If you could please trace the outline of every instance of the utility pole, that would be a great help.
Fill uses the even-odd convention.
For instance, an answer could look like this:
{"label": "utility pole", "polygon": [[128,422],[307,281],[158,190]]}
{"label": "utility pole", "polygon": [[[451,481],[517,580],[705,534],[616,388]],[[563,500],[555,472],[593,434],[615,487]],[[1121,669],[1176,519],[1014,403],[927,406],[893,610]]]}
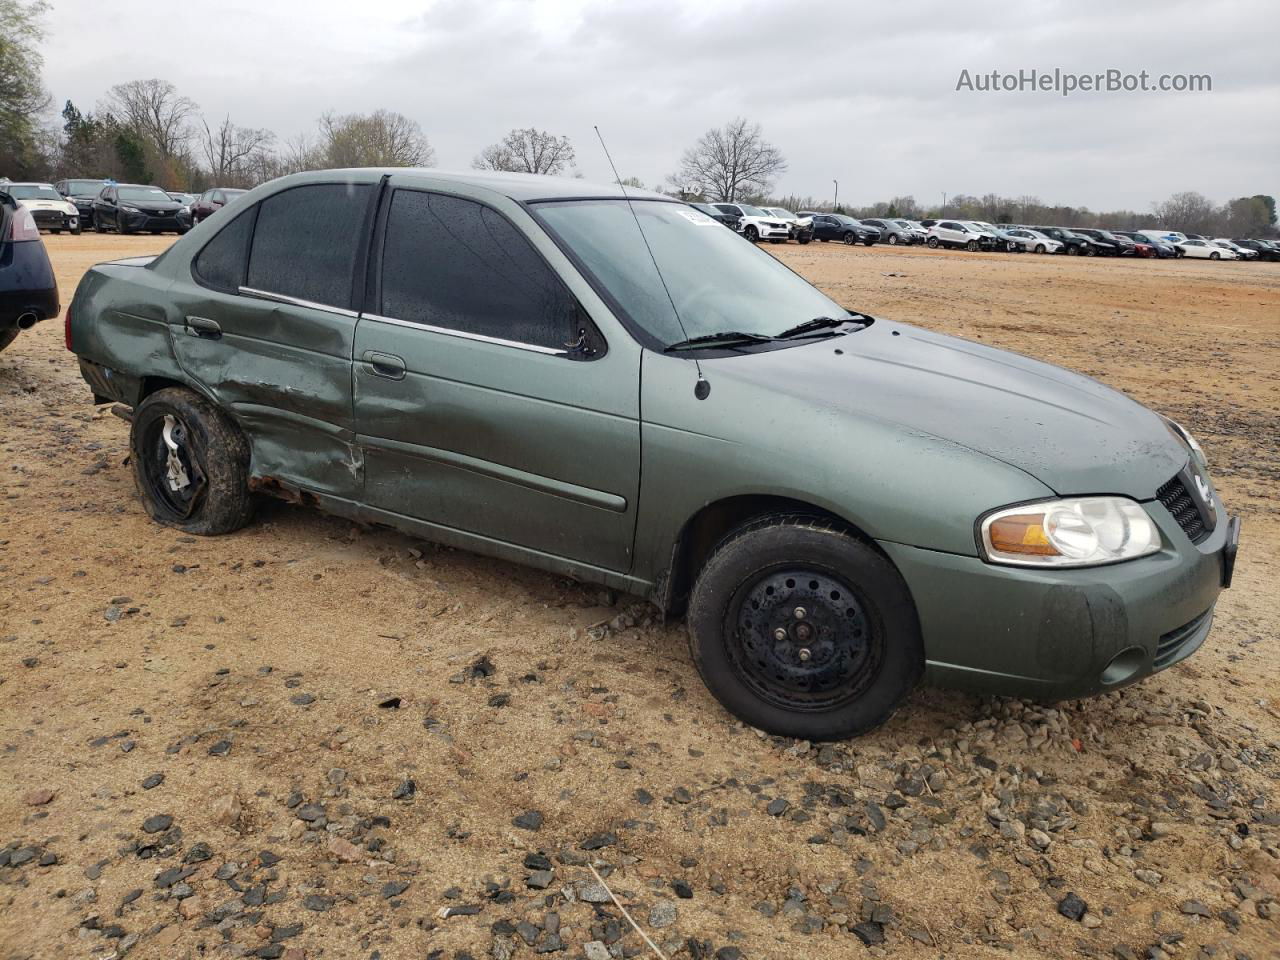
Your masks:
{"label": "utility pole", "polygon": [[838,180],[833,179],[833,183],[835,188],[833,199],[833,214],[838,207]]}
{"label": "utility pole", "polygon": [[946,195],[945,191],[942,194],[942,204],[940,212],[940,217],[945,217]]}

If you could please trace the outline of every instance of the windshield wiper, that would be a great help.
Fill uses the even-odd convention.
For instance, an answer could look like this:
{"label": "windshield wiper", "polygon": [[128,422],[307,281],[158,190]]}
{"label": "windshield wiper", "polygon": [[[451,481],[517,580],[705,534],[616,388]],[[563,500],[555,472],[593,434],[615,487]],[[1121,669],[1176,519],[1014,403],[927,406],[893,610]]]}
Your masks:
{"label": "windshield wiper", "polygon": [[760,334],[735,331],[723,331],[710,334],[702,335],[668,345],[664,348],[664,352],[676,352],[684,350],[722,346],[731,346],[750,343],[765,343],[772,342],[777,338]]}
{"label": "windshield wiper", "polygon": [[802,336],[833,330],[838,327],[851,323],[858,323],[854,316],[842,318],[818,317],[792,327],[776,335],[776,339],[790,339]]}

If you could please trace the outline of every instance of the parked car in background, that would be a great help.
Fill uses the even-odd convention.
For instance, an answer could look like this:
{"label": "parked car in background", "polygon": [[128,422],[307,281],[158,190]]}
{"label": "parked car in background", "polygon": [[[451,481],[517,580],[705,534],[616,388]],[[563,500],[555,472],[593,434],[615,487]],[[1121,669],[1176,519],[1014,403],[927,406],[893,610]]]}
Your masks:
{"label": "parked car in background", "polygon": [[1098,251],[1096,246],[1086,237],[1077,234],[1070,230],[1060,227],[1037,226],[1033,228],[1053,239],[1058,240],[1062,245],[1062,252],[1069,255],[1095,256]]}
{"label": "parked car in background", "polygon": [[792,236],[790,226],[785,222],[761,209],[751,205],[727,202],[719,202],[711,204],[723,213],[738,216],[740,223],[740,231],[744,237],[754,243],[763,240],[778,243],[784,242]]}
{"label": "parked car in background", "polygon": [[1041,254],[1051,254],[1059,252],[1063,246],[1061,242],[1045,235],[1037,230],[1021,227],[1012,227],[1005,231],[1010,238],[1022,246],[1023,251]]}
{"label": "parked car in background", "polygon": [[218,210],[231,203],[237,198],[247,192],[246,190],[230,188],[213,188],[201,194],[190,206],[192,216],[195,223],[199,223]]}
{"label": "parked car in background", "polygon": [[1024,252],[1025,248],[1018,242],[1018,238],[1011,236],[1007,229],[983,221],[965,221],[970,225],[975,226],[987,233],[993,238],[993,245],[995,249],[1010,252]]}
{"label": "parked car in background", "polygon": [[927,241],[927,229],[918,222],[908,219],[898,218],[893,221],[908,230],[912,238],[912,243],[923,244]]}
{"label": "parked car in background", "polygon": [[1203,240],[1187,238],[1178,244],[1186,257],[1192,258],[1216,260],[1235,260],[1240,258],[1234,250],[1220,247]]}
{"label": "parked car in background", "polygon": [[993,249],[995,244],[995,236],[979,227],[954,220],[941,220],[934,223],[928,230],[928,246],[932,248],[945,247],[962,248],[977,252],[982,249]]}
{"label": "parked car in background", "polygon": [[9,192],[13,184],[0,182],[0,351],[10,345],[22,330],[30,329],[38,322],[58,315],[60,307],[55,275],[32,212],[20,204]]}
{"label": "parked car in background", "polygon": [[55,189],[63,196],[75,205],[79,215],[81,230],[92,228],[92,209],[93,201],[107,184],[105,179],[64,179],[54,184]]}
{"label": "parked car in background", "polygon": [[1240,260],[1255,260],[1259,259],[1259,252],[1254,249],[1244,247],[1227,238],[1216,238],[1208,241],[1211,245],[1230,250],[1234,252]]}
{"label": "parked car in background", "polygon": [[1072,228],[1072,232],[1085,237],[1092,242],[1100,254],[1117,256],[1134,254],[1133,241],[1115,234],[1103,229],[1087,228]]}
{"label": "parked car in background", "polygon": [[1271,241],[1245,238],[1234,238],[1232,242],[1243,248],[1254,250],[1258,253],[1260,260],[1273,261],[1280,261],[1280,247]]}
{"label": "parked car in background", "polygon": [[880,231],[853,218],[845,215],[810,212],[802,212],[802,216],[812,217],[814,237],[824,242],[839,241],[849,245],[860,243],[866,246],[873,246],[880,238]]}
{"label": "parked car in background", "polygon": [[51,183],[31,182],[9,182],[4,188],[11,198],[30,212],[38,229],[44,229],[56,234],[64,230],[77,235],[82,231],[77,206],[61,195]]}
{"label": "parked car in background", "polygon": [[167,193],[157,186],[132,184],[113,184],[104,188],[94,204],[94,230],[99,233],[114,231],[120,234],[143,232],[159,233],[170,231],[183,235],[192,227],[192,218],[189,209],[171,199]]}
{"label": "parked car in background", "polygon": [[1158,258],[1175,258],[1183,256],[1183,252],[1177,247],[1165,236],[1145,231],[1134,231],[1132,235],[1135,239],[1140,239],[1154,248]]}
{"label": "parked car in background", "polygon": [[880,230],[882,242],[891,245],[909,245],[914,243],[923,242],[923,230],[918,234],[903,221],[884,218],[864,218],[859,222]]}
{"label": "parked car in background", "polygon": [[185,206],[189,207],[197,200],[197,195],[189,193],[169,191],[168,194],[173,200]]}
{"label": "parked car in background", "polygon": [[726,213],[720,210],[715,205],[708,203],[694,202],[689,205],[736,232],[740,232],[741,219],[738,215]]}
{"label": "parked car in background", "polygon": [[[96,402],[122,404],[129,421],[130,466],[143,508],[157,523],[197,535],[227,534],[251,522],[255,491],[273,491],[332,513],[651,598],[662,614],[686,612],[692,664],[727,711],[767,733],[812,741],[859,735],[885,722],[920,680],[1053,701],[1112,691],[1193,656],[1209,636],[1219,595],[1231,583],[1241,525],[1217,495],[1201,448],[1183,428],[1098,381],[1040,361],[845,309],[775,259],[725,234],[668,196],[573,179],[363,168],[292,175],[255,189],[236,212],[174,243],[163,256],[90,267],[68,310],[68,343]],[[81,477],[82,497],[102,494],[102,477]]]}
{"label": "parked car in background", "polygon": [[789,226],[792,239],[801,244],[808,244],[813,238],[812,218],[801,216],[779,207],[764,207],[765,212],[777,217]]}
{"label": "parked car in background", "polygon": [[1117,237],[1129,240],[1134,246],[1134,255],[1140,258],[1154,258],[1159,256],[1157,249],[1145,238],[1132,231],[1119,231],[1113,230],[1112,233]]}

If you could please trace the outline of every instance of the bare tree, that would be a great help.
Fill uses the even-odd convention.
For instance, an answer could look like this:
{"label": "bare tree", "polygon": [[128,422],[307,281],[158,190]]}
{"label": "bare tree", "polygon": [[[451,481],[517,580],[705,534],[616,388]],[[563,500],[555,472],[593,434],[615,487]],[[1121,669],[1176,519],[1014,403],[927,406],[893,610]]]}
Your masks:
{"label": "bare tree", "polygon": [[1154,205],[1154,214],[1164,227],[1189,232],[1202,233],[1212,231],[1218,212],[1210,201],[1200,193],[1193,191],[1186,191],[1175,194],[1165,201]]}
{"label": "bare tree", "polygon": [[211,178],[217,184],[227,186],[240,186],[258,181],[255,174],[261,167],[258,157],[269,154],[276,136],[269,130],[241,127],[231,122],[228,115],[216,128],[211,129],[206,119],[201,120],[204,131],[201,144]]}
{"label": "bare tree", "polygon": [[434,165],[435,153],[416,121],[396,112],[380,109],[369,114],[325,115],[320,118],[320,144],[317,150],[324,166],[339,167],[395,166],[409,167]]}
{"label": "bare tree", "polygon": [[575,153],[567,137],[560,137],[532,128],[514,129],[500,142],[486,147],[473,161],[474,169],[553,175],[564,174],[575,162]]}
{"label": "bare tree", "polygon": [[688,188],[718,201],[735,201],[743,196],[767,193],[774,178],[786,170],[787,164],[779,149],[765,141],[759,124],[737,117],[723,127],[710,129],[683,155],[678,180]]}
{"label": "bare tree", "polygon": [[198,107],[193,100],[179,94],[173,84],[158,79],[132,81],[111,87],[107,97],[107,108],[122,124],[144,138],[164,160],[171,160],[181,153],[191,134],[189,119]]}

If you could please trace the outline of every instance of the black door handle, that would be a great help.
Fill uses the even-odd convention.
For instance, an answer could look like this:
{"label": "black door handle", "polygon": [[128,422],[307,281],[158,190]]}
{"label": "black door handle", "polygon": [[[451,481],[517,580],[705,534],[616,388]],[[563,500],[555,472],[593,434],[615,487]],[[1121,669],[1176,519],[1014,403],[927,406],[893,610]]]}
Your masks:
{"label": "black door handle", "polygon": [[207,318],[195,316],[186,316],[185,322],[188,332],[193,335],[207,338],[216,339],[220,337],[222,332],[219,324],[215,321]]}
{"label": "black door handle", "polygon": [[366,351],[363,357],[364,361],[375,375],[394,380],[404,379],[406,372],[406,365],[403,359],[397,356],[374,351]]}

